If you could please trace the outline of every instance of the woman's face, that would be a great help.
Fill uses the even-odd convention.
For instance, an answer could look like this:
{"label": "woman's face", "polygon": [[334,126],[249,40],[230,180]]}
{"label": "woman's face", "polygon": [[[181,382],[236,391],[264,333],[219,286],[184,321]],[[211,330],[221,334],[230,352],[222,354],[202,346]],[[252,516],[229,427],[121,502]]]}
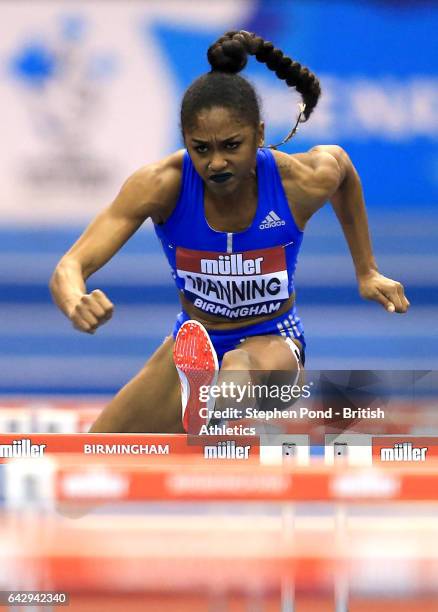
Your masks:
{"label": "woman's face", "polygon": [[199,112],[192,127],[184,129],[184,137],[186,146],[197,172],[204,181],[208,189],[217,196],[225,196],[234,192],[255,172],[257,148],[263,144],[263,123],[256,129],[251,124],[239,119],[238,115],[229,109],[222,107],[214,107]]}

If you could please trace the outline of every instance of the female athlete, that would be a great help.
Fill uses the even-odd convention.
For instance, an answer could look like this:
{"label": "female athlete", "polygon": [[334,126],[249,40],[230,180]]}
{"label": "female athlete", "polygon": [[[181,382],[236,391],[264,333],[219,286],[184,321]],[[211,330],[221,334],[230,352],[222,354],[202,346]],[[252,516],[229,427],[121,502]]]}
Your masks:
{"label": "female athlete", "polygon": [[[182,307],[174,329],[141,370],[111,401],[91,428],[92,432],[183,432],[180,380],[191,368],[214,368],[215,353],[221,365],[220,378],[239,376],[240,381],[249,380],[252,372],[299,371],[304,363],[305,343],[302,324],[295,310],[294,272],[306,222],[329,200],[332,204],[351,252],[361,297],[379,302],[390,313],[405,313],[409,306],[401,284],[380,274],[372,252],[360,179],[347,153],[337,145],[318,145],[307,152],[291,155],[264,147],[264,131],[257,96],[252,86],[238,74],[245,66],[251,54],[302,95],[301,111],[296,125],[284,142],[295,133],[298,122],[308,120],[319,99],[320,85],[314,74],[256,35],[243,31],[228,32],[207,50],[211,71],[194,81],[184,95],[181,108],[181,125],[185,148],[158,162],[139,169],[126,181],[112,204],[101,212],[57,265],[49,285],[56,303],[79,331],[92,334],[113,315],[113,304],[100,289],[87,293],[86,280],[113,256],[150,216],[175,278]],[[192,337],[199,347],[188,355],[183,337]],[[175,337],[182,326],[178,348],[174,351]],[[206,354],[204,362],[198,360],[200,353]]]}

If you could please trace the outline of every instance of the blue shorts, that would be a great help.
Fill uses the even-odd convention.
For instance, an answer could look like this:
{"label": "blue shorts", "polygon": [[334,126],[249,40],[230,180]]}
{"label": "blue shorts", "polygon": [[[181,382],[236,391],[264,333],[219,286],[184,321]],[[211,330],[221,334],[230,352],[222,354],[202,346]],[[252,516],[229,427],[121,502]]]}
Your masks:
{"label": "blue shorts", "polygon": [[[296,312],[295,305],[290,310],[275,318],[260,323],[256,323],[240,328],[229,330],[208,330],[209,336],[218,356],[219,364],[220,364],[225,353],[234,349],[243,341],[250,337],[264,335],[277,335],[281,337],[299,340],[302,346],[301,352],[301,361],[304,366],[305,359],[305,343],[303,326]],[[183,309],[177,317],[173,332],[173,337],[175,338],[182,324],[191,318]]]}

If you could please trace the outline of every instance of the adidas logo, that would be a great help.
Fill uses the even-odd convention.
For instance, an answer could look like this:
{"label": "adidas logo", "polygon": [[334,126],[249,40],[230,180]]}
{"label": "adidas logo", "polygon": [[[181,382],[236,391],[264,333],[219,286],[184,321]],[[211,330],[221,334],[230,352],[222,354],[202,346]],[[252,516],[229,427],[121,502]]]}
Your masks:
{"label": "adidas logo", "polygon": [[265,218],[259,226],[260,229],[265,229],[277,227],[282,226],[286,224],[286,222],[279,217],[274,211],[270,211],[266,216]]}

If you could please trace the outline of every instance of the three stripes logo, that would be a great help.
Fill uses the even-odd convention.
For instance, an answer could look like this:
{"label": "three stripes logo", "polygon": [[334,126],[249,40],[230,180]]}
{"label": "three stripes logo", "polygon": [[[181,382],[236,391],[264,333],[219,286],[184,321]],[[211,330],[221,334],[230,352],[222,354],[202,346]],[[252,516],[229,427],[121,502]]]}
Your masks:
{"label": "three stripes logo", "polygon": [[266,229],[273,228],[285,225],[287,223],[279,217],[275,212],[271,210],[266,216],[265,218],[259,226],[260,229]]}

